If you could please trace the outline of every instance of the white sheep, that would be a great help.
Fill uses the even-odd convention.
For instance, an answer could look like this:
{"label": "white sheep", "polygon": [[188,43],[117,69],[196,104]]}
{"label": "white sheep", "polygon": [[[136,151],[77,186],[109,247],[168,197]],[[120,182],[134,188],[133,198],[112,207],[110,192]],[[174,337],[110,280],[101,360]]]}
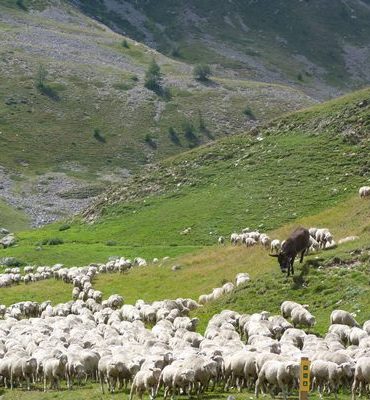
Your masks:
{"label": "white sheep", "polygon": [[295,328],[297,325],[309,327],[308,328],[310,329],[314,326],[316,322],[315,318],[309,311],[302,307],[294,307],[291,313],[291,319],[294,326]]}
{"label": "white sheep", "polygon": [[342,310],[335,310],[331,313],[330,318],[330,323],[333,324],[339,324],[346,325],[352,327],[356,326],[359,327],[358,323],[355,319],[349,312]]}
{"label": "white sheep", "polygon": [[131,387],[130,393],[129,400],[132,400],[135,393],[142,399],[142,395],[146,392],[148,392],[153,400],[155,395],[156,388],[158,384],[160,375],[162,370],[158,368],[152,368],[148,369],[141,370],[136,374]]}
{"label": "white sheep", "polygon": [[357,388],[362,386],[362,388],[366,388],[370,383],[370,357],[365,356],[358,359],[356,364],[354,376],[354,381],[352,387],[352,400],[355,400],[356,392]]}
{"label": "white sheep", "polygon": [[368,197],[370,197],[370,186],[362,186],[364,187],[360,187],[359,192],[359,194],[360,198],[364,199]]}
{"label": "white sheep", "polygon": [[238,273],[236,276],[235,280],[235,284],[236,286],[240,286],[241,285],[249,282],[250,281],[250,277],[248,273]]}
{"label": "white sheep", "polygon": [[352,372],[350,364],[347,363],[339,365],[333,362],[329,361],[318,360],[314,360],[311,365],[310,369],[310,373],[313,387],[317,385],[320,396],[322,399],[322,391],[325,384],[334,392],[336,400],[339,385],[345,376],[350,376]]}
{"label": "white sheep", "polygon": [[271,242],[270,246],[270,250],[272,254],[277,254],[279,253],[281,248],[281,244],[279,239],[273,239]]}
{"label": "white sheep", "polygon": [[297,362],[291,361],[283,362],[275,360],[271,360],[264,363],[264,364],[259,372],[258,377],[255,388],[255,394],[256,398],[258,398],[260,387],[266,384],[270,386],[272,392],[276,387],[281,390],[283,394],[284,399],[286,400],[289,390],[299,378],[300,364]]}

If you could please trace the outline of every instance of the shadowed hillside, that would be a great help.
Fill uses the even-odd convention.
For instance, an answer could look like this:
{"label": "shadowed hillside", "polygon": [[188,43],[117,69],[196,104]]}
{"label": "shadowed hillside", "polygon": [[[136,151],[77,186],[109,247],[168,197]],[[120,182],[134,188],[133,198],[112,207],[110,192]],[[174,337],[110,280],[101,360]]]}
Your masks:
{"label": "shadowed hillside", "polygon": [[186,1],[110,0],[94,1],[75,1],[85,12],[116,30],[146,43],[173,57],[195,63],[202,62],[217,64],[219,69],[227,74],[231,73],[258,80],[287,83],[301,86],[318,97],[327,98],[341,91],[347,91],[368,83],[370,78],[369,60],[370,54],[369,40],[370,32],[368,21],[370,17],[370,4],[368,0],[333,1],[329,0],[276,0],[272,2],[261,0],[246,1],[240,0],[224,1],[196,0]]}

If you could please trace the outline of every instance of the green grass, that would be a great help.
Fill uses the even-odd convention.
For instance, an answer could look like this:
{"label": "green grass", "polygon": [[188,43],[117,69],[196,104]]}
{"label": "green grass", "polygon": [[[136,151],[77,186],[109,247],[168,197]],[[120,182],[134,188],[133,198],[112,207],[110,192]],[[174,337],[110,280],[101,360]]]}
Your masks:
{"label": "green grass", "polygon": [[[369,139],[369,109],[358,107],[358,103],[369,95],[369,89],[350,96],[278,119],[257,132],[264,138],[259,140],[247,135],[234,136],[166,160],[143,173],[132,177],[124,187],[114,187],[86,212],[84,216],[96,218],[94,223],[88,225],[82,220],[75,220],[67,231],[59,232],[60,223],[47,226],[42,229],[19,233],[19,247],[2,252],[28,261],[31,257],[30,248],[43,240],[59,237],[65,242],[64,261],[68,266],[83,261],[95,262],[96,246],[104,247],[106,242],[114,241],[120,246],[139,247],[144,245],[172,247],[181,246],[201,246],[215,244],[219,235],[228,235],[247,226],[265,231],[270,231],[289,222],[317,213],[351,198],[369,179],[368,149]],[[61,250],[48,248],[51,260],[54,255]],[[192,228],[190,234],[181,236],[181,231],[188,227]],[[80,249],[87,249],[90,244],[92,251],[88,252]]]}
{"label": "green grass", "polygon": [[[110,256],[124,256],[128,258],[142,257],[150,261],[154,258],[173,257],[194,251],[200,248],[200,246],[158,246],[154,245],[142,246],[123,246],[119,244],[111,246],[109,241],[101,243],[66,243],[55,246],[45,245],[40,245],[40,241],[30,245],[18,245],[12,248],[10,252],[0,249],[0,258],[11,256],[16,257],[22,264],[33,265],[53,265],[57,263],[61,263],[69,267],[87,265],[92,262],[105,263]],[[63,232],[59,232],[58,238],[63,238]]]}
{"label": "green grass", "polygon": [[20,231],[29,228],[29,220],[27,216],[20,210],[16,210],[16,209],[7,205],[4,201],[0,200],[0,226],[7,229],[12,232],[16,231]]}
{"label": "green grass", "polygon": [[[98,384],[87,383],[79,388],[74,387],[72,391],[67,390],[63,385],[62,390],[58,392],[54,390],[44,393],[41,390],[41,385],[38,385],[38,390],[28,392],[18,389],[12,391],[4,391],[4,400],[16,400],[20,399],[35,400],[47,400],[51,399],[66,400],[73,398],[73,400],[90,400],[112,399],[126,397],[129,395],[129,390],[122,390],[112,394],[102,394]],[[255,398],[253,393],[244,390],[242,393],[238,393],[234,388],[226,392],[220,389],[217,389],[213,392],[207,392],[203,396],[204,399],[212,400],[225,399],[230,394],[234,396],[236,400],[245,400],[246,396],[250,399],[254,399]],[[350,395],[347,391],[344,393],[339,393],[338,400],[348,400]],[[312,393],[309,398],[313,400],[319,400],[318,394]],[[144,395],[142,399],[149,400],[149,395]],[[291,399],[298,399],[295,394],[288,398]],[[323,397],[330,399],[335,397],[331,395]],[[188,399],[188,396],[179,396],[178,398]],[[195,400],[196,396],[191,396],[190,399]],[[158,398],[162,398],[161,392]],[[138,397],[134,397],[135,400]],[[272,397],[266,397],[269,399]]]}
{"label": "green grass", "polygon": [[[369,286],[370,258],[368,252],[368,245],[370,238],[370,209],[367,202],[354,197],[320,213],[302,219],[296,222],[306,226],[321,225],[329,227],[336,239],[348,235],[360,235],[360,240],[342,245],[335,249],[321,252],[306,257],[305,262],[296,269],[295,279],[286,279],[280,272],[275,259],[270,258],[265,250],[258,247],[252,248],[225,246],[211,246],[188,255],[181,256],[162,265],[135,269],[124,275],[114,274],[101,274],[94,283],[95,288],[103,291],[105,297],[113,293],[123,294],[126,303],[132,303],[139,298],[149,301],[167,298],[188,297],[196,298],[200,293],[209,293],[213,288],[233,279],[236,273],[243,271],[250,273],[252,280],[246,287],[239,287],[231,294],[192,313],[201,319],[198,331],[203,332],[210,317],[223,309],[230,309],[245,313],[259,312],[263,310],[278,314],[281,301],[289,299],[309,304],[311,312],[316,316],[317,323],[312,332],[322,335],[328,327],[330,312],[336,308],[341,308],[357,314],[356,318],[360,323],[370,318],[370,305]],[[49,298],[55,303],[69,300],[71,286],[58,281],[50,280],[27,285],[21,285],[2,289],[2,300],[7,304],[27,298],[39,301]],[[71,393],[65,389],[59,392],[51,391],[45,394],[40,392],[41,384],[37,385],[38,389],[30,392],[19,390],[4,392],[4,399],[67,399],[72,397],[76,399],[99,399],[113,397],[100,394],[98,385],[89,383],[81,388],[75,387]],[[232,390],[226,394],[218,389],[207,394],[207,398],[215,399],[232,394],[238,399],[244,399],[246,395],[254,399],[252,392],[236,393]],[[284,238],[295,224],[288,224],[271,233],[274,237]],[[170,271],[174,262],[183,266],[178,272]],[[354,268],[348,268],[356,258],[361,263]],[[347,399],[349,395],[348,392],[339,394],[339,400]],[[353,250],[366,249],[361,256]],[[310,394],[310,398],[317,400],[317,394]],[[122,396],[123,392],[119,392],[114,396]]]}

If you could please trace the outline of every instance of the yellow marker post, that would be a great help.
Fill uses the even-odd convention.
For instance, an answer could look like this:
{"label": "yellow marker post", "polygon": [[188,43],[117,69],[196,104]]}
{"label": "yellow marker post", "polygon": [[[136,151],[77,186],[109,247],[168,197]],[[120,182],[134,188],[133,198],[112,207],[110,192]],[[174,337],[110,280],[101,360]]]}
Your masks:
{"label": "yellow marker post", "polygon": [[310,390],[310,366],[311,362],[307,357],[303,357],[301,358],[300,371],[300,379],[299,396],[299,400],[308,400],[308,393]]}

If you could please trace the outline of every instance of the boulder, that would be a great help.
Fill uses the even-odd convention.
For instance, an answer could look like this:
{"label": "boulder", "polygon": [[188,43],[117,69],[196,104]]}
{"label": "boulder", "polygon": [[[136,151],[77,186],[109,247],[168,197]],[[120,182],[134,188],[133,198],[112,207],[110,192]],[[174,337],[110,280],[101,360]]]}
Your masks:
{"label": "boulder", "polygon": [[5,236],[0,240],[0,244],[4,247],[2,248],[7,248],[13,246],[15,243],[16,245],[16,239],[14,235],[15,234],[9,234]]}

